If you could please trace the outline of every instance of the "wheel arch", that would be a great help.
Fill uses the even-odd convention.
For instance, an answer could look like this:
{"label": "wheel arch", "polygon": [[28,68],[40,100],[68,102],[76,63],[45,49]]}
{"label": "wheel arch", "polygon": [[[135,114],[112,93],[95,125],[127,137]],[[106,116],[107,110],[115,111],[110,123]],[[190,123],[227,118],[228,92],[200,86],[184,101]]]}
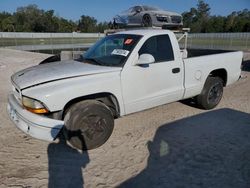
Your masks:
{"label": "wheel arch", "polygon": [[148,13],[144,13],[142,17],[143,20],[143,17],[148,16],[150,16],[151,19],[151,15]]}
{"label": "wheel arch", "polygon": [[219,69],[213,70],[213,71],[209,73],[209,77],[218,77],[222,79],[223,81],[223,86],[226,86],[227,85],[228,75],[226,69],[221,68],[223,69]]}
{"label": "wheel arch", "polygon": [[152,18],[151,14],[147,13],[144,13],[142,17],[141,18],[141,22],[143,26],[143,22],[145,18],[145,16],[149,16],[151,23],[152,26]]}
{"label": "wheel arch", "polygon": [[105,92],[101,92],[103,93],[97,93],[88,95],[75,98],[71,100],[64,106],[63,111],[63,115],[62,117],[63,119],[67,111],[70,107],[78,102],[86,100],[95,100],[99,101],[103,103],[110,108],[111,111],[114,117],[114,118],[118,118],[120,115],[120,106],[118,101],[115,95],[111,93]]}

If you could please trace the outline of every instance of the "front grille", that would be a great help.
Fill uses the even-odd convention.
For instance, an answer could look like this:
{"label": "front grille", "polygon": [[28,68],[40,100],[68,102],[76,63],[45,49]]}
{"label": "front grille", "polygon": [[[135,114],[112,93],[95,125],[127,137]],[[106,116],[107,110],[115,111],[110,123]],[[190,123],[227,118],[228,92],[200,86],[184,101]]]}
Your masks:
{"label": "front grille", "polygon": [[182,21],[182,17],[180,16],[171,16],[172,23],[181,23]]}

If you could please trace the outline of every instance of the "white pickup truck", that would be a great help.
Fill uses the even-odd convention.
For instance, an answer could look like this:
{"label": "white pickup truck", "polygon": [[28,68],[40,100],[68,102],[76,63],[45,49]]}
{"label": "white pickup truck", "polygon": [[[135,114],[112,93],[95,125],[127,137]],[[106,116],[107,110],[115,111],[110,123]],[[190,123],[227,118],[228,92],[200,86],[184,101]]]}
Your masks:
{"label": "white pickup truck", "polygon": [[69,143],[79,149],[93,149],[105,143],[112,133],[114,125],[114,119],[129,114],[187,98],[195,98],[198,105],[205,109],[212,109],[219,103],[222,97],[224,87],[237,81],[241,73],[242,52],[231,52],[194,57],[184,58],[174,33],[167,30],[147,29],[149,30],[135,30],[120,32],[107,36],[95,44],[78,60],[59,61],[35,66],[15,73],[11,78],[13,90],[8,99],[8,112],[16,126],[26,133],[36,138],[46,140],[54,140],[62,129]]}

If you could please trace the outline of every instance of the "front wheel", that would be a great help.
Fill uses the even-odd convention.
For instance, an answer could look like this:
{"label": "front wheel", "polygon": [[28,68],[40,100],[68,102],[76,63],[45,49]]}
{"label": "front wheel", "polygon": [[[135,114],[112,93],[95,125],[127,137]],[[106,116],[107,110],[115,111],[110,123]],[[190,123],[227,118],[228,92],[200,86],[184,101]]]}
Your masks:
{"label": "front wheel", "polygon": [[200,95],[197,96],[197,103],[203,108],[207,110],[211,109],[217,106],[219,103],[222,97],[223,93],[223,82],[221,78],[217,77],[208,77],[206,81],[203,89]]}
{"label": "front wheel", "polygon": [[113,130],[114,124],[114,119],[110,110],[106,105],[98,101],[92,100],[88,100],[80,102],[75,104],[67,110],[64,120],[65,124],[64,133],[67,141],[74,147],[81,150],[88,150],[96,148],[104,144],[108,139],[111,135]]}

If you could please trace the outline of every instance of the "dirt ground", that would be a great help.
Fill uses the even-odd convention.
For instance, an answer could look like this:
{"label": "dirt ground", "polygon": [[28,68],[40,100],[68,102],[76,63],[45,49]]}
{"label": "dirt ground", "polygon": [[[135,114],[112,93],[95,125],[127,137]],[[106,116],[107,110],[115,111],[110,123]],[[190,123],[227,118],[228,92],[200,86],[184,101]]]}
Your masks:
{"label": "dirt ground", "polygon": [[81,153],[69,147],[61,140],[50,143],[32,138],[19,131],[10,120],[6,112],[7,95],[10,90],[10,76],[15,72],[26,67],[37,64],[49,55],[0,49],[0,174],[0,187],[92,187],[198,187],[242,187],[250,187],[250,69],[249,62],[245,64],[242,74],[244,78],[225,89],[223,99],[216,109],[209,111],[200,110],[183,102],[177,102],[127,116],[116,120],[114,132],[108,142],[99,148],[88,152]]}

